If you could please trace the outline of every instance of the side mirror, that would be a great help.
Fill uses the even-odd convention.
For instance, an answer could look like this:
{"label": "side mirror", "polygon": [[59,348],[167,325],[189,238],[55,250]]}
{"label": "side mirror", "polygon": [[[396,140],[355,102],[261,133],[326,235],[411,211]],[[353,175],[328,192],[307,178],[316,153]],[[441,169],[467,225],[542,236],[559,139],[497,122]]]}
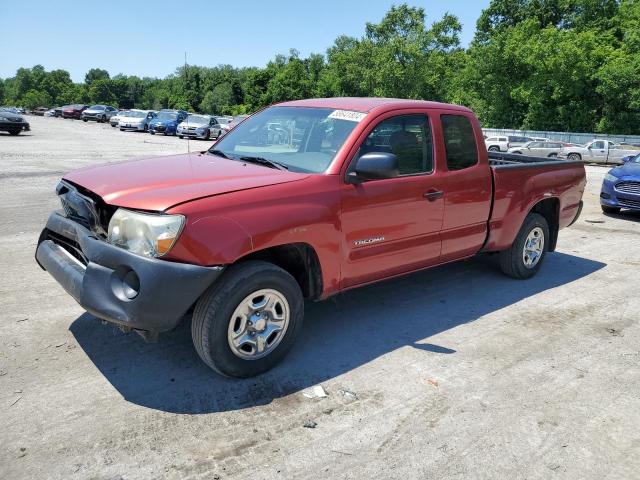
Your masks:
{"label": "side mirror", "polygon": [[399,176],[399,168],[397,156],[391,153],[383,152],[371,152],[363,155],[357,159],[355,167],[348,175],[348,179],[349,183],[359,183],[365,181],[392,178]]}

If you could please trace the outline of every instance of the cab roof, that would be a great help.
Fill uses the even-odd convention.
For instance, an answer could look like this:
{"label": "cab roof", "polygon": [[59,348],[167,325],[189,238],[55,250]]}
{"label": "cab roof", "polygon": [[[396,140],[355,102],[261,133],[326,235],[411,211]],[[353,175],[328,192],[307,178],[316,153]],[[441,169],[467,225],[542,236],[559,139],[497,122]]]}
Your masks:
{"label": "cab roof", "polygon": [[387,98],[345,97],[337,97],[333,98],[322,98],[298,100],[275,104],[278,106],[301,107],[322,108],[340,109],[363,112],[367,113],[375,109],[389,110],[401,108],[404,109],[416,108],[429,109],[443,109],[466,112],[472,112],[468,108],[461,106],[421,100],[414,100]]}

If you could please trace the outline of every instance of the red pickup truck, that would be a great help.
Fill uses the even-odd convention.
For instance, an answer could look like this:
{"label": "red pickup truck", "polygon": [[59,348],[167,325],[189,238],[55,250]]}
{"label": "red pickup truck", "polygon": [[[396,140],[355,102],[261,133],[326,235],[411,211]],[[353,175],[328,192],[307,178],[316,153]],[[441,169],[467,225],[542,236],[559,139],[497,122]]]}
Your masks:
{"label": "red pickup truck", "polygon": [[559,230],[572,224],[580,213],[586,178],[582,163],[486,152],[480,126],[472,111],[463,107],[423,101],[364,98],[332,98],[288,102],[271,106],[247,118],[207,151],[86,168],[66,175],[56,189],[64,209],[51,214],[37,244],[36,260],[91,314],[152,339],[173,328],[192,309],[192,336],[197,351],[206,364],[226,376],[247,377],[269,370],[289,352],[303,323],[304,299],[321,300],[339,292],[482,253],[498,253],[502,271],[517,279],[526,279],[538,272],[546,253],[555,249]]}

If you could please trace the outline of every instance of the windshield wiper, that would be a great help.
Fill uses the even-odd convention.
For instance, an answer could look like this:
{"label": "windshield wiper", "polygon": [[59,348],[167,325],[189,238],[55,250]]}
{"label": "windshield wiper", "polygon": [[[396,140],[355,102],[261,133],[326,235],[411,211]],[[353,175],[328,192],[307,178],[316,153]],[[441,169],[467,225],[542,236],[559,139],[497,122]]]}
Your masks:
{"label": "windshield wiper", "polygon": [[210,154],[216,155],[227,159],[233,159],[230,157],[222,151],[217,149],[211,149],[206,151]]}
{"label": "windshield wiper", "polygon": [[281,170],[287,170],[290,168],[283,164],[276,161],[267,159],[262,157],[244,156],[238,158],[240,160],[263,165]]}

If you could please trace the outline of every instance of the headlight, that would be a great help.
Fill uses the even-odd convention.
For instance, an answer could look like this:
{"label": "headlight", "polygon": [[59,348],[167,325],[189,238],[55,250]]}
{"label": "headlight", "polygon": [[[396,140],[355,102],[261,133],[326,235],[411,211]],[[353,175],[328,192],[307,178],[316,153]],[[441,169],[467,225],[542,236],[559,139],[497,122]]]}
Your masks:
{"label": "headlight", "polygon": [[148,257],[160,257],[170,251],[182,230],[186,217],[178,215],[146,214],[120,208],[115,213],[109,222],[107,242],[136,254]]}
{"label": "headlight", "polygon": [[10,120],[6,117],[2,116],[0,116],[0,121],[4,121],[8,122]]}
{"label": "headlight", "polygon": [[607,181],[610,182],[614,182],[618,181],[618,177],[615,176],[609,173],[607,173],[604,178],[606,182]]}

